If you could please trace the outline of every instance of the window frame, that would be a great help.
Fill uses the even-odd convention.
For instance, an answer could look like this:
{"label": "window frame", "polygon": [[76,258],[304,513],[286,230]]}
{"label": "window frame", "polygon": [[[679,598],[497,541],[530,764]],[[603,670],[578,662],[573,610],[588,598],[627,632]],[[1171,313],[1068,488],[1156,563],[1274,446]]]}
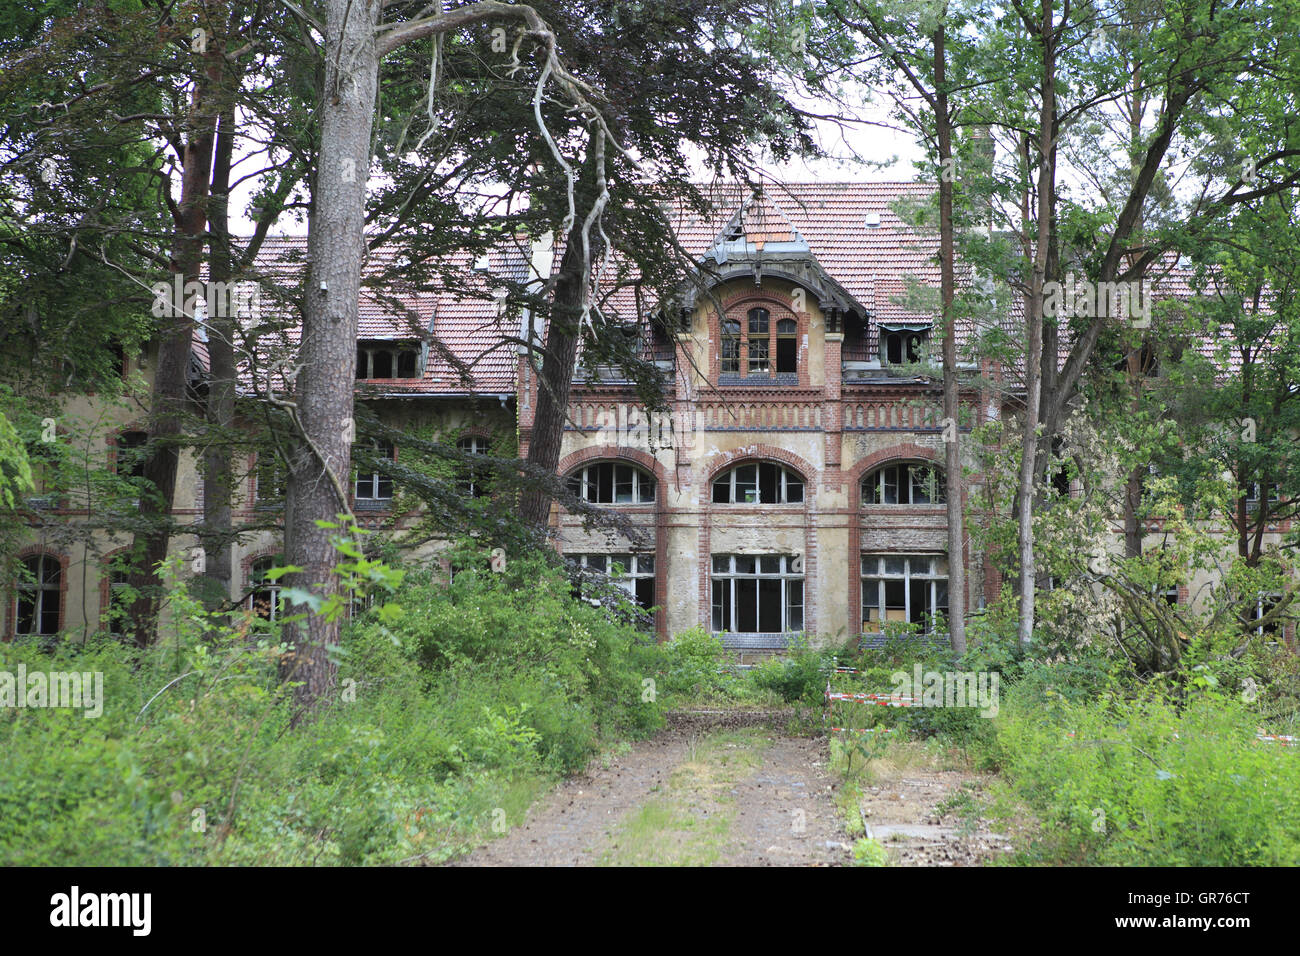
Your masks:
{"label": "window frame", "polygon": [[[940,507],[946,505],[946,480],[943,468],[935,463],[919,459],[896,459],[884,463],[872,469],[860,482],[861,503],[863,507]],[[934,495],[927,501],[914,501],[918,486],[916,475],[917,471],[927,471],[934,476]],[[897,500],[903,488],[907,488],[908,502]],[[892,486],[894,501],[886,500]],[[891,483],[888,474],[892,472],[894,476]],[[869,484],[875,486],[868,492]]]}
{"label": "window frame", "polygon": [[[254,559],[249,565],[248,595],[248,608],[255,616],[273,625],[279,622],[282,586],[279,579],[273,582],[264,580],[266,572],[280,564],[277,555],[264,555]],[[267,595],[268,602],[268,613],[264,616],[258,609],[257,602],[259,595]]]}
{"label": "window frame", "polygon": [[[375,503],[391,503],[395,495],[395,484],[392,478],[380,471],[362,472],[359,463],[355,468],[353,483],[353,500],[355,505],[365,502],[372,508],[380,507]],[[382,439],[372,439],[370,443],[372,450],[386,456],[390,461],[397,461],[397,450],[394,444]],[[361,494],[363,481],[370,483],[369,494]],[[387,496],[381,493],[386,484],[388,492]]]}
{"label": "window frame", "polygon": [[[461,463],[461,471],[457,479],[457,489],[463,498],[478,498],[486,496],[488,492],[482,480],[476,476],[473,464]],[[456,442],[457,450],[463,454],[480,456],[487,455],[490,441],[485,435],[462,435]]]}
{"label": "window frame", "polygon": [[[647,614],[652,613],[653,609],[659,606],[656,582],[656,556],[651,553],[620,552],[614,553],[603,553],[585,552],[566,555],[572,560],[576,561],[583,571],[593,570],[610,578],[611,583],[625,591],[631,601]],[[643,582],[649,582],[649,593],[648,604],[638,590]],[[617,580],[612,576],[615,564],[622,569]]]}
{"label": "window frame", "polygon": [[[35,561],[34,580],[25,577],[16,581],[10,603],[13,616],[11,634],[15,637],[52,637],[61,632],[64,622],[63,594],[66,583],[66,571],[62,557],[53,552],[39,551],[22,556],[19,561],[25,570],[31,572],[30,562]],[[23,619],[22,605],[27,594],[31,605],[30,619],[37,630],[20,630]],[[48,613],[47,604],[51,599],[54,603],[53,613],[56,624],[54,631],[45,631],[44,626]],[[54,578],[47,577],[47,564],[53,566]]]}
{"label": "window frame", "polygon": [[[892,329],[880,328],[878,332],[878,352],[881,366],[886,367],[920,363],[929,343],[932,328],[916,329]],[[890,356],[890,341],[896,337],[899,344],[899,360],[895,361]],[[915,351],[912,347],[912,336],[917,338]]]}
{"label": "window frame", "polygon": [[[781,462],[767,460],[740,462],[728,468],[710,482],[710,503],[716,505],[743,505],[747,506],[762,505],[776,506],[783,505],[803,505],[806,501],[806,482],[800,472]],[[747,468],[754,468],[753,500],[742,500],[738,498],[739,472]],[[763,468],[773,468],[777,470],[777,501],[763,501],[762,494],[765,486],[763,475]],[[717,489],[725,480],[727,484],[727,500],[718,500]],[[792,500],[788,497],[793,486],[799,487],[798,497]],[[744,482],[747,490],[750,482]]]}
{"label": "window frame", "polygon": [[[773,371],[771,342],[773,325],[770,310],[761,306],[756,306],[747,310],[744,326],[745,332],[745,349],[746,353],[744,366],[748,376],[771,375]],[[755,325],[761,325],[761,329],[756,329]]]}
{"label": "window frame", "polygon": [[[582,464],[569,473],[567,480],[570,491],[579,499],[589,504],[614,507],[632,507],[653,505],[657,503],[658,479],[639,465],[621,459],[603,459]],[[592,484],[591,471],[604,467],[612,469],[608,486],[611,490],[611,500],[599,501],[591,495]],[[629,469],[632,500],[619,502],[619,488],[627,483],[619,474],[619,469]],[[601,483],[598,475],[594,484],[598,494]]]}
{"label": "window frame", "polygon": [[[807,613],[806,579],[799,555],[779,554],[746,555],[725,553],[710,555],[710,629],[713,634],[791,634],[804,633]],[[764,593],[761,582],[777,582],[777,598],[781,625],[778,630],[760,629],[739,631],[741,619],[741,602],[748,599],[748,595],[741,596],[741,583],[753,581],[754,623],[761,626],[764,615],[763,605]],[[737,570],[738,562],[753,562],[753,571]],[[764,562],[775,560],[776,570],[764,570]],[[719,570],[719,562],[725,562],[725,566]]]}
{"label": "window frame", "polygon": [[[253,495],[254,507],[265,507],[282,504],[287,488],[288,470],[286,465],[274,451],[256,453],[253,474]],[[268,483],[274,494],[266,494]]]}
{"label": "window frame", "polygon": [[[946,555],[931,553],[864,552],[859,555],[859,586],[860,594],[859,617],[863,634],[883,632],[883,624],[900,622],[924,623],[924,633],[934,634],[937,614],[942,612],[946,619],[950,605],[948,593],[949,567]],[[926,607],[919,622],[912,620],[912,584],[913,580],[929,583]],[[903,586],[903,617],[890,620],[887,611],[900,609],[888,603],[886,584],[892,581],[901,581]],[[876,584],[875,602],[868,601],[868,583]],[[913,572],[913,562],[925,561],[927,570]],[[902,571],[891,570],[888,562],[902,561]],[[943,602],[939,601],[939,583],[943,585]],[[875,562],[875,570],[868,570],[867,561]],[[868,615],[870,609],[878,614],[874,621]],[[867,630],[871,624],[877,625],[876,630]]]}
{"label": "window frame", "polygon": [[[418,380],[423,377],[422,360],[423,351],[419,343],[405,340],[384,340],[360,339],[357,343],[357,361],[355,375],[355,381],[407,381]],[[386,353],[389,375],[375,375],[376,356],[381,353]],[[407,375],[399,374],[402,369],[404,356],[411,364],[411,374]]]}

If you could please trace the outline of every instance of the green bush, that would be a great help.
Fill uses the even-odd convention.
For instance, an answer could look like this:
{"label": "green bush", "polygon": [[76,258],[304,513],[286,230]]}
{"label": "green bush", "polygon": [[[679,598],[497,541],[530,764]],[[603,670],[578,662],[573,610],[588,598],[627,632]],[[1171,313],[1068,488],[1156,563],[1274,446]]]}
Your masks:
{"label": "green bush", "polygon": [[672,698],[697,700],[738,695],[741,682],[726,669],[727,654],[720,639],[702,627],[697,626],[678,634],[671,640],[659,646],[656,674],[657,690]]}
{"label": "green bush", "polygon": [[757,688],[774,692],[787,702],[798,702],[817,707],[823,706],[831,655],[810,649],[804,641],[796,641],[785,656],[775,656],[767,658],[750,673],[750,679]]}

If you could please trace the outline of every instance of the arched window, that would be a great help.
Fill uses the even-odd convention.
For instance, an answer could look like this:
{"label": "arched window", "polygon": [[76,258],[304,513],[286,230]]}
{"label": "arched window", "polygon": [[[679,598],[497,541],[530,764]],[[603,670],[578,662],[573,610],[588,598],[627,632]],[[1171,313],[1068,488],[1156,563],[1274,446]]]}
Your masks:
{"label": "arched window", "polygon": [[797,358],[798,354],[797,337],[797,323],[792,319],[786,318],[778,321],[776,327],[777,338],[776,343],[776,373],[797,373]]}
{"label": "arched window", "polygon": [[[461,495],[465,497],[483,497],[487,492],[483,474],[471,462],[465,462],[460,465],[457,486]],[[486,455],[488,451],[488,439],[480,436],[464,436],[457,440],[457,448],[462,454],[471,456]]]}
{"label": "arched window", "polygon": [[769,338],[770,332],[770,314],[766,308],[753,308],[748,311],[747,338],[748,369],[749,375],[764,374],[770,372]]}
{"label": "arched window", "polygon": [[864,505],[923,505],[944,503],[946,499],[944,475],[939,468],[919,462],[900,462],[889,464],[870,473],[863,481],[862,498]]}
{"label": "arched window", "polygon": [[600,462],[581,467],[569,476],[569,486],[572,493],[583,500],[595,504],[654,504],[656,484],[654,477],[633,465],[616,462]]}
{"label": "arched window", "polygon": [[803,479],[797,472],[772,462],[761,462],[736,466],[713,481],[712,502],[719,504],[790,504],[801,503],[804,499]]}
{"label": "arched window", "polygon": [[721,324],[720,372],[724,374],[738,374],[740,369],[740,322],[730,319],[724,319]]}
{"label": "arched window", "polygon": [[273,623],[279,619],[281,586],[278,578],[273,581],[268,578],[268,572],[279,563],[276,556],[268,556],[255,560],[250,569],[250,587],[249,606],[258,617]]}
{"label": "arched window", "polygon": [[61,628],[61,589],[63,584],[61,563],[56,556],[48,554],[37,554],[25,558],[21,561],[23,572],[16,589],[15,610],[15,634],[20,635],[36,635],[47,636],[57,634]]}

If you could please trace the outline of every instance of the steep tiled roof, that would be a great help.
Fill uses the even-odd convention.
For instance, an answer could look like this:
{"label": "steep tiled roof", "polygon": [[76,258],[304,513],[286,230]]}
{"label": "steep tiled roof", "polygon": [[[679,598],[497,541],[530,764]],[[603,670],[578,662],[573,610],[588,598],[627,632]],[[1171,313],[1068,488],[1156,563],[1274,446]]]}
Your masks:
{"label": "steep tiled roof", "polygon": [[[904,303],[910,276],[928,288],[939,288],[938,233],[922,232],[905,223],[898,207],[926,201],[934,186],[915,182],[825,183],[765,184],[759,192],[737,183],[717,183],[702,188],[711,205],[703,215],[679,205],[668,212],[682,247],[699,262],[715,244],[741,236],[754,247],[807,248],[825,273],[870,313],[873,324],[929,320],[931,314]],[[387,380],[366,385],[379,391],[419,393],[510,392],[515,389],[515,348],[504,341],[519,334],[519,317],[500,311],[491,293],[501,280],[520,282],[529,279],[529,252],[526,238],[500,244],[483,262],[461,255],[440,264],[443,271],[454,273],[473,291],[453,291],[434,278],[420,284],[391,276],[406,276],[400,244],[391,244],[369,255],[360,305],[360,338],[369,339],[434,338],[422,380]],[[297,285],[306,251],[304,237],[272,237],[265,242],[255,264],[260,275],[291,288]],[[1190,299],[1190,272],[1169,256],[1151,274],[1155,298]],[[298,327],[288,307],[268,306],[263,296],[263,321],[280,314],[284,346],[296,345]],[[605,307],[622,318],[636,317],[634,293],[625,286],[608,297]],[[995,321],[1015,339],[1022,328],[1020,296],[1013,294],[1009,310]],[[958,325],[959,341],[968,341],[974,330],[969,321]],[[456,373],[457,362],[468,368],[473,381],[467,387]],[[1197,345],[1208,358],[1217,344],[1208,338]],[[958,284],[970,283],[972,275],[959,267]],[[556,249],[552,262],[558,268],[563,249]],[[1062,360],[1069,345],[1062,343]]]}
{"label": "steep tiled roof", "polygon": [[[439,264],[441,271],[458,273],[471,292],[450,291],[436,277],[421,285],[400,277],[405,271],[399,246],[382,247],[369,255],[363,275],[359,309],[359,340],[430,340],[427,360],[422,379],[369,380],[362,387],[376,392],[422,394],[479,392],[494,394],[514,391],[515,365],[513,348],[502,345],[503,337],[518,335],[518,318],[502,313],[492,295],[497,278],[519,281],[527,274],[527,245],[511,243],[491,252],[486,261],[474,262],[467,254]],[[298,291],[307,251],[306,237],[268,237],[259,251],[252,269],[262,281],[259,316],[261,325],[277,327],[263,339],[263,347],[293,349],[302,330],[288,298]],[[465,368],[470,381],[462,380],[457,364]]]}

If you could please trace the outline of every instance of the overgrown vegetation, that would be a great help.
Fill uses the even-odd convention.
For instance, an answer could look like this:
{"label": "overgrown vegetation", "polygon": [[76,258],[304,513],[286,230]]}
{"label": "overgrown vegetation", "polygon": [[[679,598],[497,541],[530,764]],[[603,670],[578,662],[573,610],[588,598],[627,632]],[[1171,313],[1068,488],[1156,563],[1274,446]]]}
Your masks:
{"label": "overgrown vegetation", "polygon": [[268,640],[252,616],[214,635],[204,609],[177,580],[171,592],[172,641],[142,652],[109,640],[58,643],[49,651],[23,640],[0,646],[0,670],[103,672],[103,716],[89,720],[78,710],[2,708],[0,719],[0,860],[6,865],[170,865],[174,864],[345,865],[440,861],[519,821],[530,802],[556,775],[583,767],[601,740],[644,735],[661,725],[657,704],[642,695],[644,650],[638,633],[571,595],[564,575],[540,556],[515,559],[501,574],[490,571],[487,556],[463,549],[461,570],[449,586],[427,571],[414,570],[381,605],[361,615],[347,632],[335,697],[299,724],[290,688],[277,682],[277,667],[285,648]]}

